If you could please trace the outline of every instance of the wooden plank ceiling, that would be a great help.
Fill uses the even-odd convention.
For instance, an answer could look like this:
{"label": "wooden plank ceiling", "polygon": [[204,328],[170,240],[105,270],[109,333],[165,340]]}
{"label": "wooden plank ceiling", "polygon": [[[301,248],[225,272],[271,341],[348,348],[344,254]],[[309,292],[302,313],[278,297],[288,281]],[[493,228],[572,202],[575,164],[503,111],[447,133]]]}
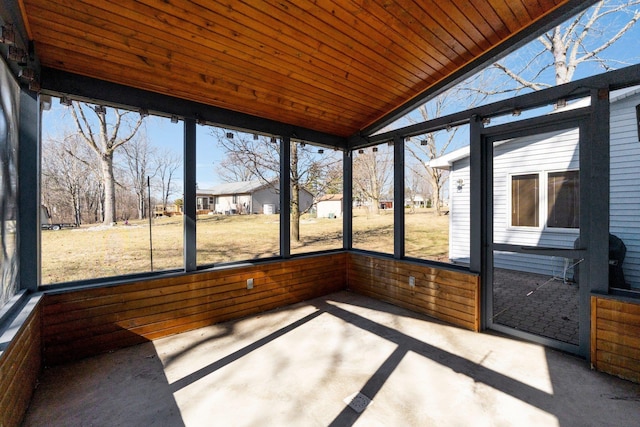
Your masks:
{"label": "wooden plank ceiling", "polygon": [[182,1],[178,0],[21,0],[24,19],[42,65],[104,80],[170,95],[340,136],[350,136],[412,99],[472,61],[544,17],[570,0],[398,0],[320,1],[258,0],[233,1],[203,0]]}

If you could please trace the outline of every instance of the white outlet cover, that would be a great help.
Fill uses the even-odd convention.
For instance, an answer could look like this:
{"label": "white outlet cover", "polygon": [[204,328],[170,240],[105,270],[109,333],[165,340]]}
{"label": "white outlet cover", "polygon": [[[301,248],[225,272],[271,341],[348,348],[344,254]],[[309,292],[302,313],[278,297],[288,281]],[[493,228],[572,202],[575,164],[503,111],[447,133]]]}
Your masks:
{"label": "white outlet cover", "polygon": [[248,279],[247,280],[247,289],[253,289],[254,283],[254,279],[252,278]]}
{"label": "white outlet cover", "polygon": [[413,287],[414,285],[415,287],[415,277],[413,276],[409,276],[409,286]]}

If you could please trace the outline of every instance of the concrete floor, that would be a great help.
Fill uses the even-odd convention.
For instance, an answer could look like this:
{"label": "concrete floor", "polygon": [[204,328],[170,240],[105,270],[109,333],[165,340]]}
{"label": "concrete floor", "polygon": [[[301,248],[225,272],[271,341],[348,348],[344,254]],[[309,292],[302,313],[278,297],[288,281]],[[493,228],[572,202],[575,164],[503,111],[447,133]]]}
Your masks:
{"label": "concrete floor", "polygon": [[[208,327],[66,365],[45,370],[23,425],[28,426],[423,426],[555,426],[637,426],[640,419],[640,385],[589,370],[586,361],[536,345],[489,333],[469,332],[366,297],[347,292],[342,292],[249,318]],[[370,404],[356,392],[372,399]]]}

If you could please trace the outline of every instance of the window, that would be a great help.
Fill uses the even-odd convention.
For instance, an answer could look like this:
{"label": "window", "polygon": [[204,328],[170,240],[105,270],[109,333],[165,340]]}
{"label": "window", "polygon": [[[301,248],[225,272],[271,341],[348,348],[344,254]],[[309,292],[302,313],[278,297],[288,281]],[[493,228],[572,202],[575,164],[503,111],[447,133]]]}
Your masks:
{"label": "window", "polygon": [[17,210],[17,169],[18,135],[16,131],[18,127],[19,86],[12,77],[11,72],[0,59],[0,86],[2,93],[0,97],[0,152],[2,156],[0,160],[0,183],[0,226],[2,230],[0,241],[3,249],[0,253],[0,266],[3,272],[0,282],[0,308],[17,292],[17,276],[18,264],[16,226]]}
{"label": "window", "polygon": [[511,211],[511,225],[523,227],[539,227],[539,174],[528,174],[526,175],[518,175],[512,176],[511,183],[512,202]]}
{"label": "window", "polygon": [[214,201],[198,210],[196,226],[196,261],[198,266],[210,266],[216,264],[274,257],[280,254],[280,217],[279,169],[280,165],[279,142],[274,138],[237,131],[231,131],[215,126],[206,125],[197,127],[196,154],[197,158],[196,179],[199,194],[206,195],[205,201]]}
{"label": "window", "polygon": [[[554,228],[575,229],[579,228],[579,218],[580,214],[579,203],[579,170],[550,172],[545,175],[535,174],[515,175],[511,177],[511,226],[518,227],[540,227],[539,219],[541,203],[546,198],[546,228]],[[540,192],[540,177],[546,180],[546,196]],[[545,187],[544,180],[541,188]]]}
{"label": "window", "polygon": [[[43,128],[41,166],[41,251],[42,257],[41,276],[43,285],[175,269],[183,267],[182,170],[183,126],[171,122],[169,118],[152,115],[146,117],[134,111],[75,101],[68,106],[54,99],[51,109],[43,112]],[[101,139],[99,129],[108,129],[108,139]],[[108,141],[127,141],[111,145]]]}
{"label": "window", "polygon": [[547,227],[556,228],[579,228],[579,171],[563,171],[548,174],[548,190],[547,194],[548,200],[548,212]]}
{"label": "window", "polygon": [[291,142],[291,191],[290,195],[291,217],[291,243],[290,250],[292,254],[308,253],[322,250],[339,249],[343,247],[343,224],[342,220],[343,204],[343,169],[342,152],[324,148],[307,142]]}
{"label": "window", "polygon": [[640,105],[637,105],[636,108],[636,122],[638,135],[637,135],[639,142],[640,140]]}
{"label": "window", "polygon": [[382,144],[372,147],[361,149],[353,153],[353,184],[352,239],[354,248],[392,254],[394,250],[394,208],[393,181],[394,155],[393,146]]}

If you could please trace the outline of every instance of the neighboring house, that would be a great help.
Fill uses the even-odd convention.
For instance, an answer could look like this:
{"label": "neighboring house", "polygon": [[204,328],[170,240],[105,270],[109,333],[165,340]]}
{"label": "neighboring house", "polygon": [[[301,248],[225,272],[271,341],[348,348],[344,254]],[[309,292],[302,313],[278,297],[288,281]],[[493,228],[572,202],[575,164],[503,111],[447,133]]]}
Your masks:
{"label": "neighboring house", "polygon": [[328,194],[319,198],[316,205],[317,213],[317,218],[337,218],[342,216],[343,204],[343,194]]}
{"label": "neighboring house", "polygon": [[[257,180],[221,184],[209,189],[197,189],[196,194],[196,209],[200,212],[208,212],[218,214],[274,214],[280,211],[280,199],[277,180],[267,183]],[[312,205],[313,195],[303,188],[300,192],[300,207],[302,211],[306,210]]]}
{"label": "neighboring house", "polygon": [[[579,233],[579,179],[578,130],[569,130],[512,139],[494,144],[494,242],[538,246],[573,248]],[[640,170],[640,143],[639,139],[640,107],[640,88],[636,87],[611,93],[611,120],[610,233],[621,238],[627,249],[623,267],[626,282],[635,288],[640,288]],[[449,255],[453,263],[468,263],[470,247],[469,146],[430,161],[429,166],[450,170],[449,182],[450,206]],[[498,267],[551,275],[572,277],[572,271],[566,271],[568,262],[561,258],[523,255],[512,253],[495,253],[494,265]],[[588,101],[578,101],[574,107]]]}
{"label": "neighboring house", "polygon": [[412,198],[405,198],[405,207],[410,207],[413,205],[414,208],[423,208],[427,207],[428,203],[428,201],[424,199],[424,197],[420,195],[416,195]]}
{"label": "neighboring house", "polygon": [[177,204],[168,204],[166,207],[160,204],[156,204],[154,207],[155,216],[167,216],[182,215],[182,206]]}

